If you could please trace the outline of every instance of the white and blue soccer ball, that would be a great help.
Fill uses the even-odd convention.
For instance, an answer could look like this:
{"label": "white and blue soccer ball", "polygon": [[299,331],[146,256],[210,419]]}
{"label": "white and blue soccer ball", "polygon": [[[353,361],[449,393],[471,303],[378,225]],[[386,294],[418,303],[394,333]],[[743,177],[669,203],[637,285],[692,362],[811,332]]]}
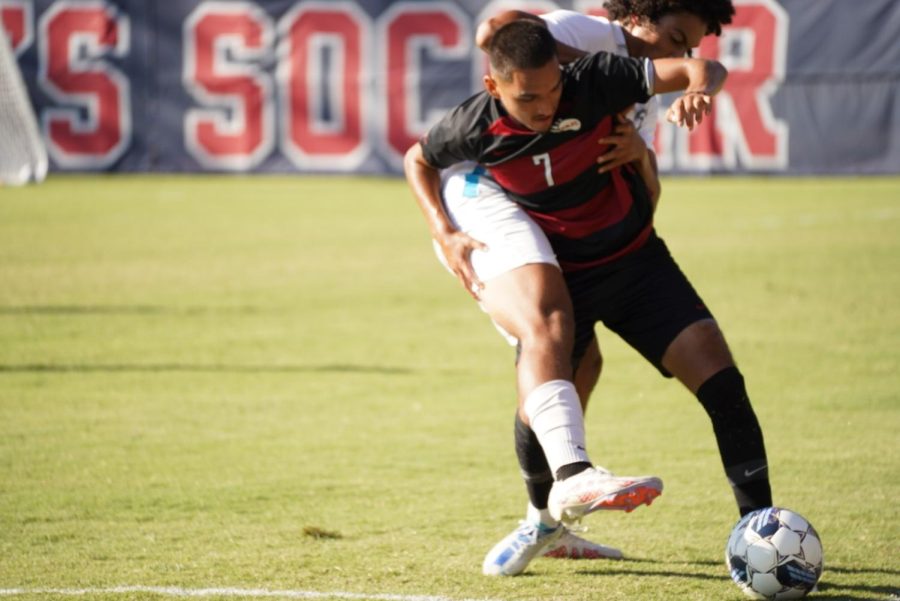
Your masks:
{"label": "white and blue soccer ball", "polygon": [[761,600],[799,599],[815,588],[823,569],[823,553],[821,541],[814,527],[799,514],[784,508],[770,507],[752,512],[741,518],[732,531],[725,550],[726,563],[732,578],[747,596]]}

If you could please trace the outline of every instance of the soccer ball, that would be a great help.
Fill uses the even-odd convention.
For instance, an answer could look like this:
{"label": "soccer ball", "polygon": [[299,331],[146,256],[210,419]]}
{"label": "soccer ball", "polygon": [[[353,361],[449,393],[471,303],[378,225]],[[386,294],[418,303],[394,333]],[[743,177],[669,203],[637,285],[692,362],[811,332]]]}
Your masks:
{"label": "soccer ball", "polygon": [[819,536],[811,524],[799,514],[783,508],[769,507],[752,512],[741,518],[732,531],[725,550],[726,563],[732,578],[747,596],[755,599],[766,600],[799,599],[813,589],[822,573],[823,565],[823,552]]}

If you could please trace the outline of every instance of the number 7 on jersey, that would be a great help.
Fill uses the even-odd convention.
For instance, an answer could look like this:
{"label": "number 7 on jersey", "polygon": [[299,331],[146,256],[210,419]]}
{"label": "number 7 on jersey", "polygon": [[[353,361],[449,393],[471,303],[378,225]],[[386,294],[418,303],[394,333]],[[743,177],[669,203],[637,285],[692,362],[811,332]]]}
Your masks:
{"label": "number 7 on jersey", "polygon": [[534,165],[538,166],[543,164],[545,178],[548,186],[553,186],[554,184],[551,165],[551,158],[549,153],[543,153],[532,157]]}

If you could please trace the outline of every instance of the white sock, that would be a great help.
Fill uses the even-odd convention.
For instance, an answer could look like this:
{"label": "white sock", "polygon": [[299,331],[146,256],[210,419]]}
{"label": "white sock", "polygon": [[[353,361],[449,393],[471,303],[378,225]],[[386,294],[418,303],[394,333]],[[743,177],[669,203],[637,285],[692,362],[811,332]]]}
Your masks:
{"label": "white sock", "polygon": [[526,518],[530,523],[543,526],[547,529],[554,529],[559,526],[560,522],[551,516],[548,509],[539,510],[530,503],[529,502],[527,509]]}
{"label": "white sock", "polygon": [[586,450],[583,413],[577,392],[572,382],[564,380],[552,380],[542,384],[536,388],[526,397],[523,408],[531,427],[541,444],[554,477],[558,469],[562,466],[577,462],[590,462]]}

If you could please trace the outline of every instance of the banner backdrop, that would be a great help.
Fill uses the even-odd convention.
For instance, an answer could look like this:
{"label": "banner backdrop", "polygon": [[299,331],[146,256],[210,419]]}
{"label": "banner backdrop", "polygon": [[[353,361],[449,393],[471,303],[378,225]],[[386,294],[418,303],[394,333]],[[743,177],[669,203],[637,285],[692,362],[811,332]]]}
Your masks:
{"label": "banner backdrop", "polygon": [[[562,8],[603,15],[602,0],[495,2],[428,0],[390,2],[382,0],[0,0],[0,21],[11,40],[37,110],[55,171],[263,172],[286,173],[400,173],[403,153],[439,115],[480,88],[485,59],[473,46],[474,29],[481,20],[509,7],[541,12]],[[900,1],[884,0],[735,0],[737,16],[720,38],[706,38],[697,54],[721,60],[731,71],[727,86],[717,101],[713,118],[691,133],[662,124],[656,140],[660,169],[670,173],[858,174],[900,172]]]}

